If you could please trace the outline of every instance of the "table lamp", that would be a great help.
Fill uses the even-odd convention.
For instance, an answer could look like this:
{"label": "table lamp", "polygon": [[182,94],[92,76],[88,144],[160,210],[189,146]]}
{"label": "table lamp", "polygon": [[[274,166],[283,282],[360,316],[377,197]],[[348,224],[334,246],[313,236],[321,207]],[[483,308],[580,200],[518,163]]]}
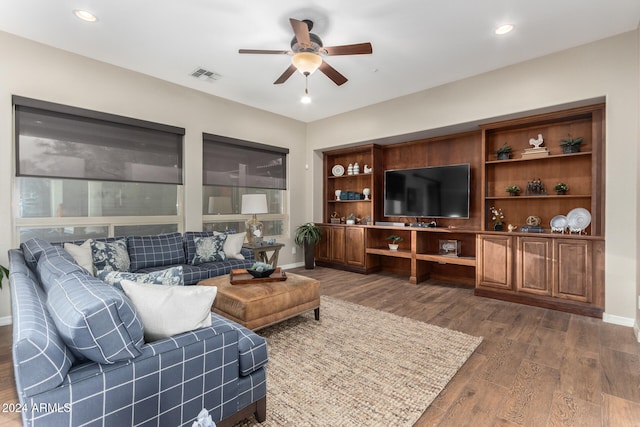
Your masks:
{"label": "table lamp", "polygon": [[257,218],[256,214],[268,213],[266,195],[262,194],[246,194],[242,196],[242,201],[241,214],[250,214],[253,216],[246,223],[246,231],[247,241],[251,244],[253,244],[261,242],[263,235],[263,225]]}

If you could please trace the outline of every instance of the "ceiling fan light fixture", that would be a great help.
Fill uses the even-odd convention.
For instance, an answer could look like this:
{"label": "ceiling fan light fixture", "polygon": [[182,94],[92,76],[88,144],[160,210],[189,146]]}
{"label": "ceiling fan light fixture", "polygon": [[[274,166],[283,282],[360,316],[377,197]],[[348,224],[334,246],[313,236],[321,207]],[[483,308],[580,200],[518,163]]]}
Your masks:
{"label": "ceiling fan light fixture", "polygon": [[323,61],[321,57],[317,54],[312,52],[298,52],[292,56],[291,62],[295,66],[297,70],[303,74],[308,75],[312,74],[319,68]]}

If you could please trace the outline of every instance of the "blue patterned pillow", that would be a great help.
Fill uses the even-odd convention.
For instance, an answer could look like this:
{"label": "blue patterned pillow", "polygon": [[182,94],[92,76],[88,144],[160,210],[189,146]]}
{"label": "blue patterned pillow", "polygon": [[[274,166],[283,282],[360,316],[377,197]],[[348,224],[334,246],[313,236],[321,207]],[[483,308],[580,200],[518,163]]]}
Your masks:
{"label": "blue patterned pillow", "polygon": [[115,271],[130,271],[130,261],[127,248],[127,244],[125,239],[121,239],[113,242],[92,241],[91,244],[93,261],[96,271],[104,270]]}
{"label": "blue patterned pillow", "polygon": [[143,326],[134,306],[124,293],[94,277],[76,272],[55,279],[56,284],[48,291],[47,307],[62,339],[75,355],[101,363],[111,364],[123,360],[128,360],[139,356],[144,343]]}
{"label": "blue patterned pillow", "polygon": [[131,263],[130,271],[137,271],[144,268],[162,266],[166,266],[185,263],[185,254],[182,234],[178,232],[149,236],[131,236],[127,238],[127,246]]}
{"label": "blue patterned pillow", "polygon": [[192,264],[196,265],[208,262],[221,261],[226,260],[226,255],[223,249],[227,236],[224,233],[209,237],[195,237],[194,240],[196,252]]}
{"label": "blue patterned pillow", "polygon": [[105,282],[122,290],[121,281],[124,280],[128,280],[137,283],[155,284],[159,285],[180,286],[184,286],[183,271],[182,265],[163,270],[146,273],[138,273],[103,270],[98,272],[97,277]]}

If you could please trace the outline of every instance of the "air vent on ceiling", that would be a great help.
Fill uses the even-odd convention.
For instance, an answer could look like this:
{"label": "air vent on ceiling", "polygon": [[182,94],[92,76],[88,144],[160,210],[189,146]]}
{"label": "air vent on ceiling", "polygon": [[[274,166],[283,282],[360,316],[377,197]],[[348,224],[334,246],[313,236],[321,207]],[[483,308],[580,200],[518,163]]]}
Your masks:
{"label": "air vent on ceiling", "polygon": [[191,74],[191,76],[203,81],[209,82],[213,82],[220,79],[222,76],[219,74],[215,72],[208,70],[205,69],[201,67],[196,68]]}

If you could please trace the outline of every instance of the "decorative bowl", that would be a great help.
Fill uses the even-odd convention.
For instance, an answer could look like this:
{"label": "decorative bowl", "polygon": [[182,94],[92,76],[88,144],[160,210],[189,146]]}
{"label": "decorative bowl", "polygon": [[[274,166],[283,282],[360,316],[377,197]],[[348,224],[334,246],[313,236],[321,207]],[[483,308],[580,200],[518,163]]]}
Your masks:
{"label": "decorative bowl", "polygon": [[271,269],[260,271],[251,269],[247,269],[247,272],[253,276],[255,278],[263,278],[268,277],[275,272],[275,267]]}

